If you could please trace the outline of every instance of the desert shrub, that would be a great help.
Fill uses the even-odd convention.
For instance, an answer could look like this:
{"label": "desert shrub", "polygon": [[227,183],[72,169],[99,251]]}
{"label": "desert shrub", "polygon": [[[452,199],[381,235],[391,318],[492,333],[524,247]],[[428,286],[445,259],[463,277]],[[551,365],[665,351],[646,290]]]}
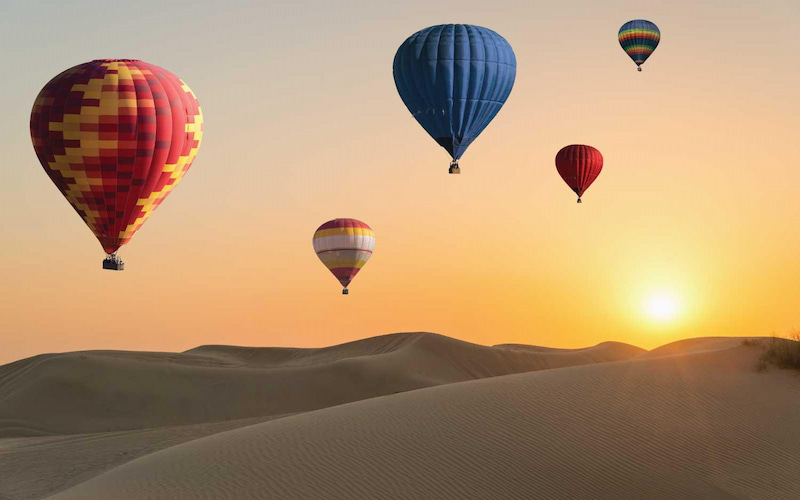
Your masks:
{"label": "desert shrub", "polygon": [[760,371],[764,370],[769,365],[773,365],[783,369],[791,369],[800,370],[800,332],[795,332],[790,339],[773,337],[768,343],[764,352],[758,362],[757,369]]}
{"label": "desert shrub", "polygon": [[742,340],[742,345],[748,347],[754,347],[761,346],[762,344],[761,340],[758,339],[746,338]]}

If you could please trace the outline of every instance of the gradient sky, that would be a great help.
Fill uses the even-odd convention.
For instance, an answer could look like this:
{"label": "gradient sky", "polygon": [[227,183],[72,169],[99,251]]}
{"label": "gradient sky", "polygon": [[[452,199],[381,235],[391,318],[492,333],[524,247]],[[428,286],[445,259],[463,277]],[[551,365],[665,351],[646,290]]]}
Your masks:
{"label": "gradient sky", "polygon": [[[800,206],[794,193],[800,177],[797,153],[800,3],[795,0],[618,1],[323,1],[61,2],[0,0],[2,182],[0,186],[0,364],[39,353],[88,349],[181,350],[208,343],[269,346],[320,346],[397,331],[432,331],[483,344],[510,342],[577,348],[612,339],[650,348],[684,336],[784,334],[800,322]],[[27,123],[35,96],[48,80],[68,67],[96,58],[138,58],[173,71],[195,91],[205,114],[205,139],[190,173],[121,253],[127,264],[124,273],[102,271],[102,247],[43,172],[30,143]],[[519,72],[507,105],[463,157],[461,176],[447,175],[448,156],[415,122],[396,93],[391,71],[394,52],[407,36],[429,25],[455,22],[483,25],[503,34],[516,51]],[[376,252],[344,298],[338,284],[312,253],[311,237],[318,224],[335,217],[354,217],[369,223],[376,232]],[[569,143],[588,143],[603,151],[605,169],[579,205],[554,168],[555,152]],[[618,27],[634,17],[653,20],[662,30],[662,43],[640,74],[615,40]],[[643,315],[642,302],[656,292],[672,293],[684,306],[675,321],[657,323]]]}

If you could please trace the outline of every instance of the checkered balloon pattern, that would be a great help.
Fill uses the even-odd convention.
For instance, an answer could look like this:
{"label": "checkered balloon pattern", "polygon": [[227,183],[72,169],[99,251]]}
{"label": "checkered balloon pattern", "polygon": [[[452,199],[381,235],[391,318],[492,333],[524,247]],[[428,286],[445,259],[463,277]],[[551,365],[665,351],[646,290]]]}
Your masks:
{"label": "checkered balloon pattern", "polygon": [[199,103],[190,88],[172,73],[143,61],[123,59],[107,59],[88,62],[66,70],[48,82],[36,98],[30,120],[30,130],[34,148],[43,167],[53,182],[94,233],[107,253],[114,253],[130,239],[188,171],[200,145],[203,131],[203,120]]}

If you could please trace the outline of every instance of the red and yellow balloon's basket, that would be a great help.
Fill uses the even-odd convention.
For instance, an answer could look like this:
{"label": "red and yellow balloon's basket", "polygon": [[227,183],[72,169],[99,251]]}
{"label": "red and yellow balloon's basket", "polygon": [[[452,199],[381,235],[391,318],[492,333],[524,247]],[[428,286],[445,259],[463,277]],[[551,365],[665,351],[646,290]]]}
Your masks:
{"label": "red and yellow balloon's basket", "polygon": [[116,253],[108,254],[104,260],[102,265],[103,269],[120,271],[124,270],[124,263],[120,257]]}

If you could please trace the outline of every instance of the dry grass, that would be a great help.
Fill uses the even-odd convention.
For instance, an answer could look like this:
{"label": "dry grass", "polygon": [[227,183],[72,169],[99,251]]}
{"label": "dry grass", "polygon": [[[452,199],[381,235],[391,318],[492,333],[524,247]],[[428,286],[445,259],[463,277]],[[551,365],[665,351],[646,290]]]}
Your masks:
{"label": "dry grass", "polygon": [[[758,361],[756,367],[758,371],[764,371],[769,365],[773,365],[779,368],[786,369],[792,369],[800,371],[800,332],[796,332],[791,335],[791,338],[780,338],[774,337],[766,344],[764,352]],[[743,340],[743,345],[754,345],[752,344],[744,344]]]}

